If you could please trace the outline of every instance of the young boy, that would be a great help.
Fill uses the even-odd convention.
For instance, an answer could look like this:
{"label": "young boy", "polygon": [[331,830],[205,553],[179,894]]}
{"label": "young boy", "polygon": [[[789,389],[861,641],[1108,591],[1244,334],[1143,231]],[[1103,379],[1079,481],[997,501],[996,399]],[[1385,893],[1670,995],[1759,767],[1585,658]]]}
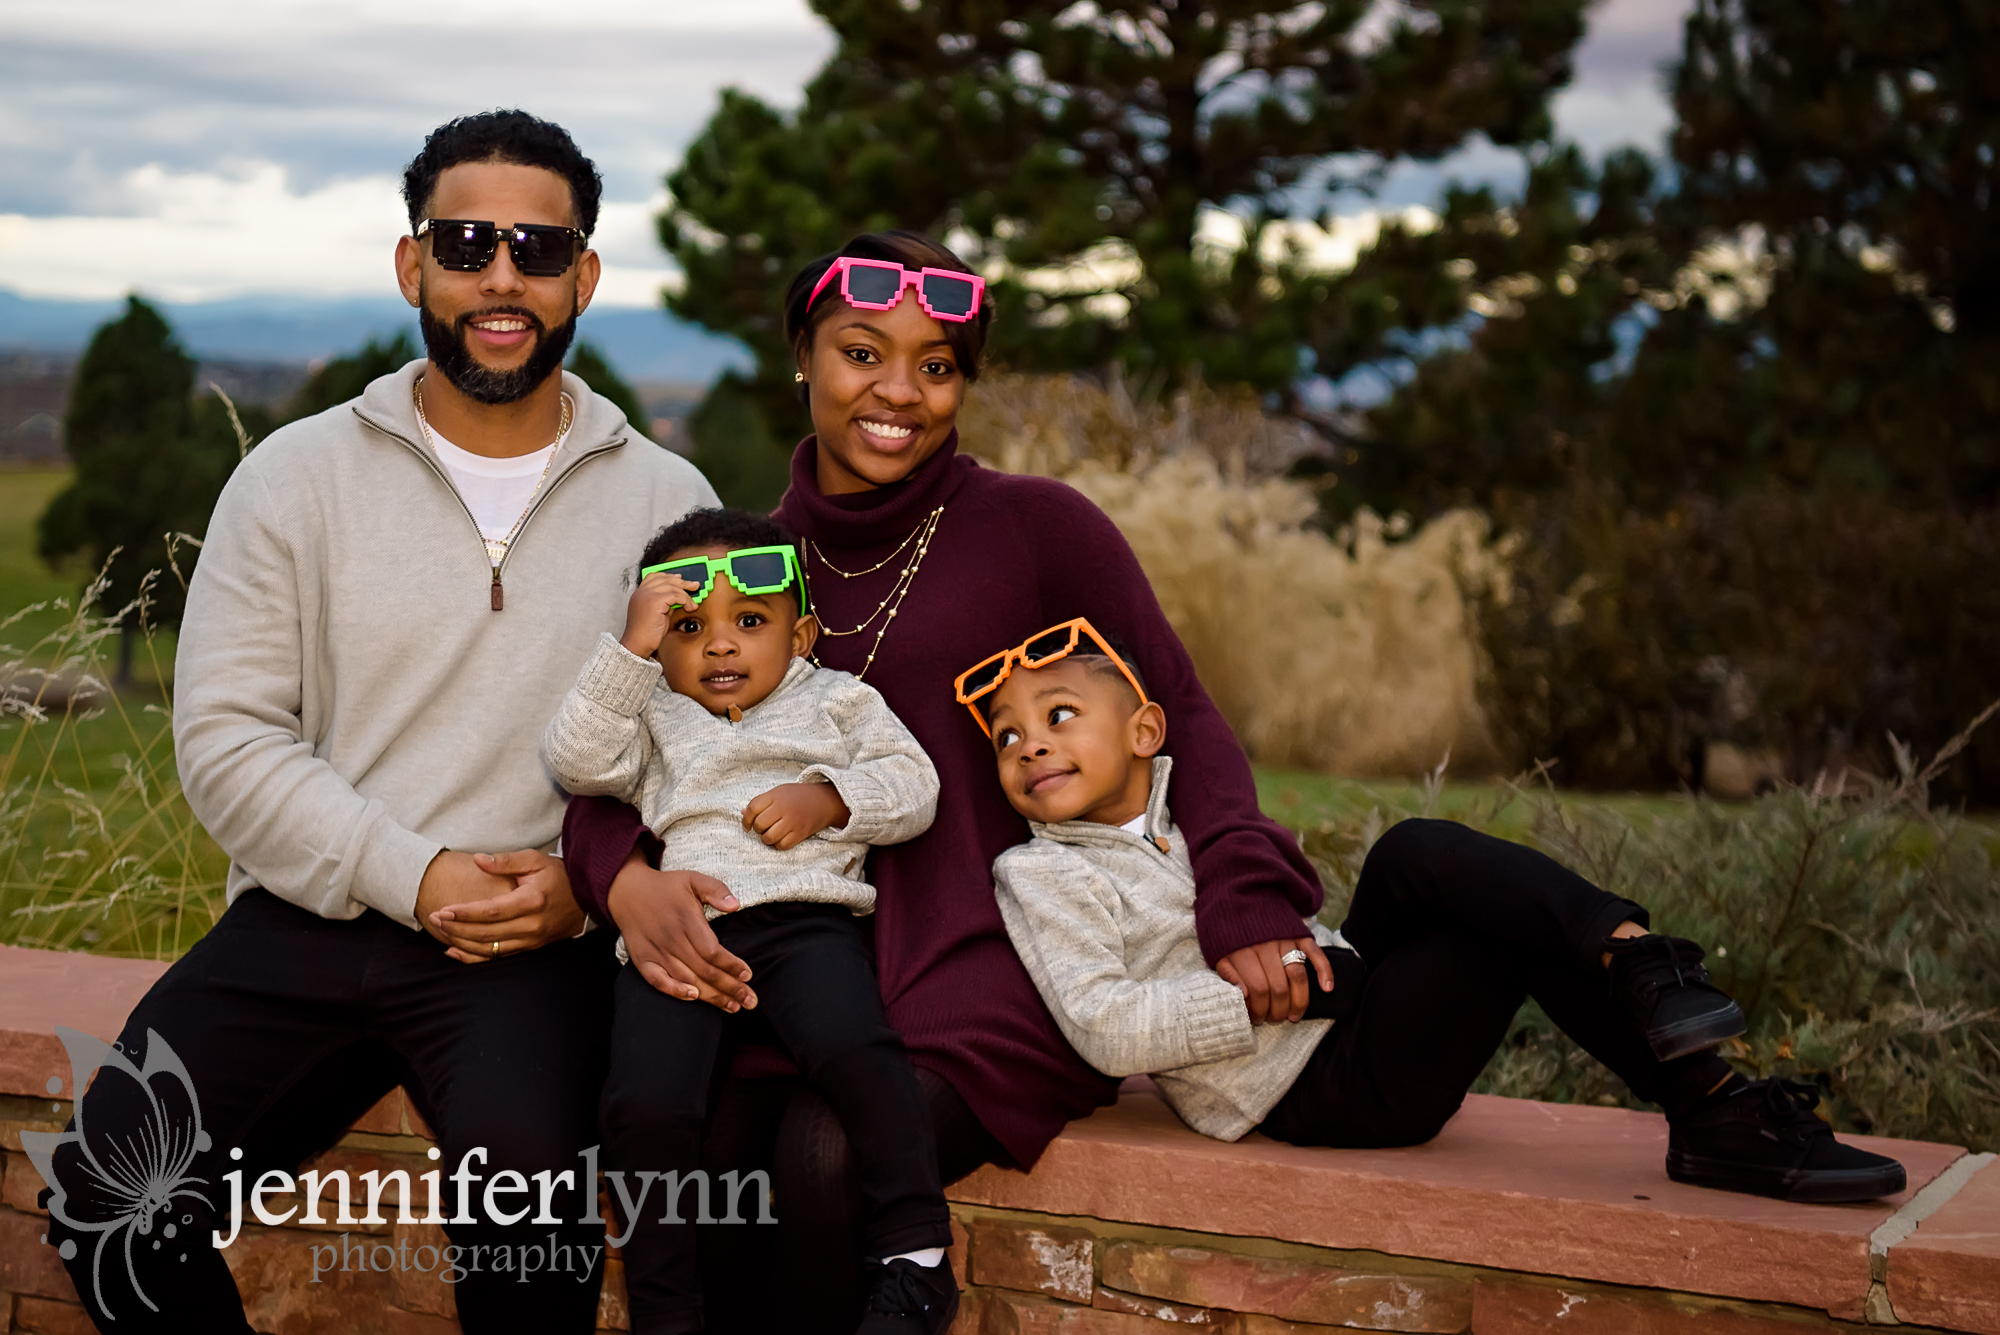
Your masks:
{"label": "young boy", "polygon": [[617,980],[611,1068],[602,1103],[605,1166],[639,1185],[639,1199],[622,1201],[628,1237],[623,1246],[634,1333],[673,1335],[703,1329],[693,1222],[682,1223],[680,1200],[644,1201],[655,1178],[697,1170],[713,1080],[752,1017],[758,1017],[839,1116],[857,1162],[867,1213],[863,1240],[881,1263],[862,1333],[943,1331],[957,1308],[956,1284],[942,1258],[951,1236],[923,1094],[897,1034],[887,1023],[858,917],[874,909],[863,866],[869,844],[902,842],[924,832],[934,816],[939,781],[929,759],[873,687],[808,661],[819,627],[805,605],[796,543],[774,522],[742,511],[700,510],[664,529],[646,546],[622,637],[605,636],[544,735],[544,758],[572,794],[610,794],[634,805],[663,842],[662,868],[704,873],[725,883],[743,907],[712,919],[718,938],[754,970],[758,1008],[737,1016],[656,992],[629,963]]}
{"label": "young boy", "polygon": [[1668,1174],[1677,1180],[1808,1201],[1864,1201],[1903,1190],[1905,1173],[1896,1161],[1841,1144],[1813,1111],[1817,1091],[1792,1081],[1744,1081],[1711,1048],[1744,1028],[1741,1010],[1709,982],[1698,946],[1645,932],[1645,910],[1605,893],[1539,853],[1441,821],[1409,821],[1392,828],[1371,850],[1341,935],[1309,922],[1282,962],[1307,1019],[1254,1026],[1238,988],[1206,966],[1195,934],[1195,886],[1187,850],[1167,812],[1166,716],[1116,648],[1081,618],[1053,628],[961,674],[956,688],[993,743],[1002,787],[1035,836],[995,861],[997,899],[1010,939],[1064,1032],[1083,1057],[1108,1075],[1152,1074],[1165,1099],[1195,1131],[1232,1141],[1253,1130],[1297,1144],[1372,1146],[1421,1144],[1443,1128],[1531,993],[1568,1032],[1670,1116]]}

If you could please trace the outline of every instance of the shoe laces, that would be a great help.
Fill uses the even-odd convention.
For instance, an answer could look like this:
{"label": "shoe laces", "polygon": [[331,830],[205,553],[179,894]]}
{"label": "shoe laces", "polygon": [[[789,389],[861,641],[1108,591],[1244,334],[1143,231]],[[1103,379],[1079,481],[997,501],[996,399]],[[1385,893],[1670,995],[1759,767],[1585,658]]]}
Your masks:
{"label": "shoe laces", "polygon": [[928,1282],[920,1267],[911,1262],[901,1261],[885,1265],[879,1273],[870,1297],[868,1309],[870,1313],[915,1317],[924,1315],[933,1310],[942,1297]]}
{"label": "shoe laces", "polygon": [[[1832,1135],[1831,1128],[1814,1112],[1821,1100],[1821,1092],[1815,1084],[1782,1078],[1771,1078],[1755,1082],[1744,1092],[1762,1105],[1754,1110],[1801,1142],[1807,1137],[1821,1134]],[[1776,1135],[1768,1129],[1765,1134]]]}
{"label": "shoe laces", "polygon": [[[1711,977],[1702,962],[1705,952],[1695,943],[1662,934],[1649,934],[1640,938],[1622,954],[1639,957],[1633,961],[1645,971],[1634,981],[1647,991],[1655,993],[1666,990],[1667,985],[1660,962],[1646,957],[1656,952],[1665,954],[1664,967],[1672,970],[1675,986],[1684,988],[1692,984],[1706,984]],[[1614,956],[1619,953],[1614,944]]]}

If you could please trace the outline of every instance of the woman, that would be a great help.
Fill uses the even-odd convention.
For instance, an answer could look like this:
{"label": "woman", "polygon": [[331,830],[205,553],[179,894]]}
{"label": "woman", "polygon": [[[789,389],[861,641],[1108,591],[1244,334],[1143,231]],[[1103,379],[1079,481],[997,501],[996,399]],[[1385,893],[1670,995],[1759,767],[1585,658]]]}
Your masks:
{"label": "woman", "polygon": [[[989,643],[1012,642],[1067,616],[1117,625],[1177,726],[1171,748],[1192,791],[1182,805],[1201,883],[1199,932],[1206,957],[1244,986],[1255,1019],[1288,1019],[1305,1010],[1306,986],[1279,962],[1320,902],[1316,881],[1293,836],[1259,812],[1250,767],[1163,615],[1128,546],[1103,513],[1066,484],[987,471],[957,452],[955,421],[967,384],[977,376],[990,310],[982,298],[968,320],[934,319],[921,292],[882,310],[849,304],[852,269],[816,289],[835,258],[827,256],[793,280],[785,315],[815,433],[798,447],[779,519],[800,536],[810,595],[823,626],[818,658],[877,687],[931,756],[943,785],[936,822],[922,838],[871,852],[877,966],[890,1020],[902,1033],[930,1095],[945,1182],[990,1161],[1029,1168],[1062,1125],[1115,1098],[1115,1083],[1088,1068],[1063,1039],[1008,942],[992,891],[992,859],[1028,834],[994,782],[991,754],[952,696],[951,679]],[[778,1229],[714,1228],[704,1244],[732,1251],[774,1230],[778,1252],[769,1284],[708,1273],[711,1329],[734,1328],[729,1295],[767,1294],[773,1329],[853,1331],[859,1304],[844,1151],[837,1124],[818,1100],[794,1099],[787,1081],[735,1079],[725,1087],[711,1145],[714,1168],[773,1165]],[[598,800],[573,803],[563,842],[579,899],[619,926],[638,966],[658,988],[734,1007],[755,991],[700,918],[701,893],[726,906],[715,883],[646,867],[645,833],[631,809]],[[913,233],[858,237],[841,255],[957,274],[968,269],[950,252]]]}
{"label": "woman", "polygon": [[[871,852],[877,968],[886,1006],[924,1080],[945,1183],[989,1161],[1028,1169],[1065,1123],[1114,1098],[1115,1087],[1071,1051],[1010,946],[992,889],[992,859],[1028,836],[995,780],[991,749],[956,701],[951,681],[975,660],[1073,616],[1116,631],[1171,724],[1171,805],[1192,853],[1197,934],[1205,961],[1243,990],[1253,1023],[1285,1022],[1307,1013],[1310,967],[1331,987],[1324,958],[1300,922],[1319,908],[1320,890],[1293,836],[1260,813],[1247,760],[1197,678],[1127,545],[1101,511],[1061,482],[989,472],[958,453],[954,420],[978,365],[990,313],[957,257],[914,233],[864,235],[794,278],[784,312],[815,434],[799,445],[778,518],[800,536],[809,591],[823,626],[819,659],[876,685],[932,758],[943,786],[935,824],[922,838]],[[1902,1189],[1895,1163],[1836,1144],[1803,1095],[1777,1082],[1743,1082],[1708,1045],[1741,1029],[1741,1012],[1710,985],[1691,944],[1645,933],[1643,908],[1608,895],[1538,853],[1443,822],[1405,822],[1372,850],[1344,931],[1371,968],[1361,1010],[1260,1129],[1298,1143],[1413,1144],[1437,1134],[1531,995],[1574,1037],[1712,1151],[1688,1178],[1750,1191],[1803,1174],[1854,1199]],[[703,1258],[712,1329],[852,1332],[859,1316],[856,1204],[838,1123],[824,1103],[739,1061],[713,1121],[710,1171],[771,1167],[779,1227],[709,1229]],[[703,922],[702,903],[735,907],[719,883],[646,863],[656,848],[630,808],[593,798],[572,803],[564,840],[577,897],[622,930],[636,965],[659,990],[732,1008],[754,1004],[754,982]],[[774,1232],[774,1256],[754,1252]]]}

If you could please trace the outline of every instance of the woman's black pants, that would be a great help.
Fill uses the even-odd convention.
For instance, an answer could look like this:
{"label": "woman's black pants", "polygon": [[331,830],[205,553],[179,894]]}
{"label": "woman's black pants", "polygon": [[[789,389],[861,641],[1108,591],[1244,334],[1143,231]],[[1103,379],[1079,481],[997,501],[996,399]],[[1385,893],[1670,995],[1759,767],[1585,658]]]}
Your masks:
{"label": "woman's black pants", "polygon": [[[759,1006],[739,1016],[658,993],[629,965],[617,980],[609,1075],[601,1104],[605,1170],[622,1174],[611,1190],[614,1207],[630,1217],[623,1253],[634,1335],[672,1334],[717,1327],[704,1319],[703,1282],[697,1263],[697,1211],[721,1220],[710,1228],[760,1233],[755,1191],[742,1185],[757,1165],[737,1168],[737,1178],[722,1180],[722,1166],[676,1200],[665,1198],[704,1163],[703,1141],[712,1119],[724,1136],[735,1110],[716,1106],[711,1092],[753,1016],[800,1068],[809,1087],[830,1106],[856,1161],[857,1201],[834,1239],[821,1235],[817,1247],[840,1245],[851,1267],[855,1253],[878,1257],[950,1244],[950,1221],[942,1194],[926,1099],[899,1036],[886,1020],[868,947],[851,912],[835,905],[786,902],[753,906],[715,921],[719,941],[753,968]],[[774,1214],[787,1222],[798,1204],[791,1183],[773,1181]],[[724,1298],[726,1286],[709,1285],[709,1306]],[[700,1211],[701,1190],[719,1196],[709,1211]],[[729,1209],[732,1188],[741,1203]]]}
{"label": "woman's black pants", "polygon": [[1369,852],[1342,932],[1369,967],[1360,1009],[1329,1031],[1296,1081],[1258,1130],[1274,1138],[1302,1145],[1377,1147],[1423,1143],[1441,1131],[1504,1038],[1525,997],[1534,997],[1557,1026],[1625,1081],[1638,1096],[1675,1111],[1696,1102],[1731,1070],[1712,1050],[1660,1063],[1612,995],[1602,962],[1603,942],[1622,921],[1649,922],[1643,907],[1605,892],[1543,854],[1448,821],[1411,819],[1390,828]]}

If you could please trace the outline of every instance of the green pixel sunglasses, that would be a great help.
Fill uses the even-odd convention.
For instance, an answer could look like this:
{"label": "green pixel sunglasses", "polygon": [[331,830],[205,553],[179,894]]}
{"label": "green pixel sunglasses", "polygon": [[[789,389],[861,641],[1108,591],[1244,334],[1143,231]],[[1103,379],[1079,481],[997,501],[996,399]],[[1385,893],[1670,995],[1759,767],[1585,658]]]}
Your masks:
{"label": "green pixel sunglasses", "polygon": [[642,568],[639,579],[664,572],[701,586],[693,596],[693,604],[697,605],[706,599],[713,590],[716,577],[723,574],[744,596],[758,596],[778,593],[797,586],[802,611],[806,602],[796,549],[788,544],[731,550],[720,557],[689,556]]}

